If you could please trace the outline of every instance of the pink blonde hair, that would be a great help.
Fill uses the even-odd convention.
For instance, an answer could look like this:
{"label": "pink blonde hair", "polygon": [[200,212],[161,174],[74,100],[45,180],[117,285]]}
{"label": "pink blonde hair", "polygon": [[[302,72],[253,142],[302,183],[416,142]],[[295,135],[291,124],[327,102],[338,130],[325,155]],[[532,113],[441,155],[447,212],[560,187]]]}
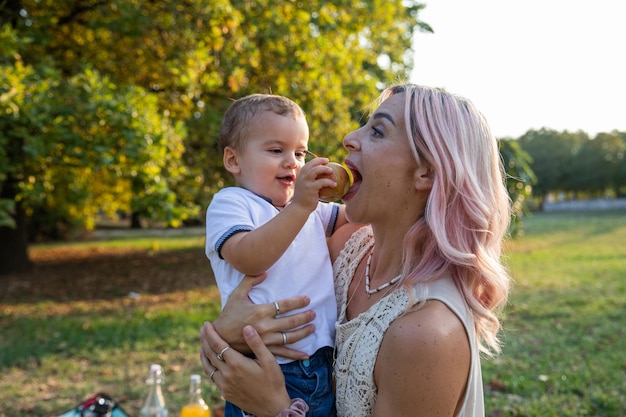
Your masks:
{"label": "pink blonde hair", "polygon": [[500,348],[497,334],[501,324],[494,312],[505,304],[508,296],[510,278],[501,261],[503,239],[507,233],[511,214],[509,197],[505,187],[504,172],[497,142],[483,116],[468,100],[437,89],[408,84],[398,84],[385,89],[379,99],[379,103],[392,95],[402,93],[406,96],[405,117],[409,142],[418,164],[427,161],[434,171],[434,181],[424,214],[406,234],[403,258],[404,285],[431,281],[450,275],[462,293],[473,315],[480,349],[484,353],[498,352]]}

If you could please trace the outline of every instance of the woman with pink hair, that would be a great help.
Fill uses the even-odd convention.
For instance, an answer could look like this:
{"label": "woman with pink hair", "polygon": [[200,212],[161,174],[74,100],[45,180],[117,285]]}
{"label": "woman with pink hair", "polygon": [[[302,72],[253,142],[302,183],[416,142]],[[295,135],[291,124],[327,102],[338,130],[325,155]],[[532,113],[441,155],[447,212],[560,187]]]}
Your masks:
{"label": "woman with pink hair", "polygon": [[[350,224],[336,232],[329,246],[333,263],[338,310],[336,329],[335,368],[337,416],[484,416],[480,355],[499,352],[497,311],[505,304],[509,289],[509,276],[501,261],[502,243],[510,222],[510,203],[504,183],[504,173],[496,140],[481,113],[467,100],[438,89],[403,83],[385,88],[366,124],[345,137],[342,144],[350,152],[345,162],[352,172],[355,181],[344,199]],[[205,323],[201,331],[203,368],[227,399],[256,416],[304,416],[310,405],[287,396],[283,379],[271,353],[288,354],[278,346],[288,339],[289,343],[315,330],[305,325],[312,313],[304,311],[289,317],[273,318],[278,314],[302,308],[308,301],[304,295],[265,305],[252,305],[246,301],[246,291],[255,281],[251,279],[241,286],[237,296],[214,323]],[[254,360],[238,352],[246,349],[254,354]]]}

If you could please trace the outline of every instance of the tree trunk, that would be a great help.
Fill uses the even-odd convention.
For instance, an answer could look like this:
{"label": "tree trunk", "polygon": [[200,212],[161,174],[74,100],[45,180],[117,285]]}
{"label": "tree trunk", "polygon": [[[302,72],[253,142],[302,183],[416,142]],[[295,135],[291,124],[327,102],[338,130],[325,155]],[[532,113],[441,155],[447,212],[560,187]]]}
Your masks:
{"label": "tree trunk", "polygon": [[[0,227],[0,276],[14,273],[25,272],[30,269],[31,265],[28,255],[28,219],[21,203],[16,201],[13,217],[15,222],[15,228],[7,227]],[[0,198],[7,199],[15,201],[17,194],[17,181],[12,175],[8,175],[4,183],[0,189]]]}
{"label": "tree trunk", "polygon": [[131,226],[130,224],[131,229],[141,229],[142,227],[140,213],[135,211],[133,211],[131,215]]}
{"label": "tree trunk", "polygon": [[24,272],[28,271],[32,266],[28,256],[28,239],[27,218],[25,213],[20,204],[16,204],[15,220],[16,224],[16,228],[0,227],[0,282],[2,275]]}

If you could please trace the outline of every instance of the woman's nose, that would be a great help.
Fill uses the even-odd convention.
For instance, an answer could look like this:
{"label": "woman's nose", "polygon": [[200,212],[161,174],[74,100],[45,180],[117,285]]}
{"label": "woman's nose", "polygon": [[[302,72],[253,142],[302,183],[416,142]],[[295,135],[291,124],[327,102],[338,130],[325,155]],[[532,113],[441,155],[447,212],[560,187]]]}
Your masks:
{"label": "woman's nose", "polygon": [[358,147],[357,132],[360,130],[356,130],[349,133],[344,137],[342,142],[344,147],[348,150],[353,150],[358,149]]}

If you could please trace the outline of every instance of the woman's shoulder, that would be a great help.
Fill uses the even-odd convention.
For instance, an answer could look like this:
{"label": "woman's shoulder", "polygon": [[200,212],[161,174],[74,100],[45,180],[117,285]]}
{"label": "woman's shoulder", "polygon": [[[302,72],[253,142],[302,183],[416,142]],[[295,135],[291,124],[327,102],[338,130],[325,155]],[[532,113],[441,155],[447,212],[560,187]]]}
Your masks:
{"label": "woman's shoulder", "polygon": [[425,341],[429,340],[441,342],[451,339],[455,339],[459,336],[467,341],[467,337],[464,325],[461,319],[444,302],[434,299],[430,299],[424,303],[415,306],[392,322],[388,330],[389,334],[396,338],[401,339],[406,342],[417,341]]}
{"label": "woman's shoulder", "polygon": [[[379,399],[390,407],[388,411],[395,410],[411,410],[420,404],[426,416],[438,413],[449,413],[460,406],[471,365],[471,350],[469,340],[461,320],[442,302],[435,300],[429,300],[419,309],[412,309],[392,322],[386,332],[379,351],[375,367],[375,380],[379,390]],[[408,386],[412,389],[398,389],[398,381],[403,381],[402,386]]]}
{"label": "woman's shoulder", "polygon": [[461,355],[466,358],[469,365],[470,353],[470,342],[463,323],[459,317],[443,302],[436,300],[429,300],[420,307],[411,309],[392,322],[386,332],[381,347],[381,352],[385,352],[385,356],[396,362],[399,367],[403,367],[401,358],[408,360],[418,358],[420,363],[428,362],[444,364],[450,361],[458,362]]}

